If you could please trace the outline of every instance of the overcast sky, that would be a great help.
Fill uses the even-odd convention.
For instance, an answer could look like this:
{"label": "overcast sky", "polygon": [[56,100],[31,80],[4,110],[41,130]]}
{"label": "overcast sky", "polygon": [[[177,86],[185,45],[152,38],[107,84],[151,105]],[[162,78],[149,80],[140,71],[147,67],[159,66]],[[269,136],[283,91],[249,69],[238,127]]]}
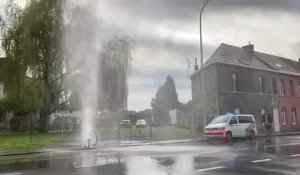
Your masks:
{"label": "overcast sky", "polygon": [[[136,48],[132,52],[134,59],[132,65],[132,71],[129,80],[129,93],[128,106],[130,110],[142,110],[146,108],[150,108],[151,99],[155,94],[159,86],[163,84],[167,75],[169,74],[174,77],[177,90],[180,101],[185,102],[191,99],[191,92],[187,75],[187,67],[185,59],[189,58],[194,64],[194,58],[199,56],[199,10],[204,1],[198,0],[99,0],[97,12],[100,18],[99,21],[103,40],[115,35],[119,36],[126,35],[134,39],[137,44]],[[296,60],[300,57],[300,0],[210,0],[203,14],[203,32],[204,54],[206,60],[222,42],[238,46],[246,45],[250,41],[254,44],[255,50],[280,56]]]}

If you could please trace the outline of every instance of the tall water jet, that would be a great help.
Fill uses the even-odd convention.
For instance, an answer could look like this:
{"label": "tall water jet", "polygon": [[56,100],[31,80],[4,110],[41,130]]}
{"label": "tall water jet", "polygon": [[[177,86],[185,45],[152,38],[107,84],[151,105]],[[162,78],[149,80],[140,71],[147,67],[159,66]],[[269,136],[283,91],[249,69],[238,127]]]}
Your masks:
{"label": "tall water jet", "polygon": [[87,1],[83,3],[78,3],[71,12],[70,17],[70,21],[66,28],[64,36],[64,47],[70,62],[70,68],[73,77],[70,77],[73,81],[70,88],[78,93],[81,118],[81,139],[87,147],[91,138],[90,134],[95,132],[94,120],[97,113],[98,99],[98,93],[101,91],[99,85],[101,84],[99,76],[99,69],[101,61],[100,47],[100,40],[98,36],[98,22],[95,12],[97,12],[97,1]]}

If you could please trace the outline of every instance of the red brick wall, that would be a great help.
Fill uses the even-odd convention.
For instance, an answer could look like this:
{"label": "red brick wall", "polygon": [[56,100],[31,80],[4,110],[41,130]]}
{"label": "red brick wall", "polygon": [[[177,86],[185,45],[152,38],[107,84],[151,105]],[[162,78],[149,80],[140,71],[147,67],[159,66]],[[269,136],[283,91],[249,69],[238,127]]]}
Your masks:
{"label": "red brick wall", "polygon": [[[279,96],[278,101],[279,113],[279,117],[280,121],[281,131],[300,131],[300,91],[298,85],[298,81],[300,81],[300,78],[292,76],[280,76],[277,82],[278,82],[278,95],[280,91],[279,82],[281,79],[284,80],[285,95],[283,96]],[[281,109],[285,107],[286,109],[286,125],[283,125],[282,122]],[[291,111],[292,108],[296,108],[297,122],[296,124],[292,124],[293,122]],[[294,85],[294,92],[295,96],[292,96],[290,82],[290,80],[292,80]]]}

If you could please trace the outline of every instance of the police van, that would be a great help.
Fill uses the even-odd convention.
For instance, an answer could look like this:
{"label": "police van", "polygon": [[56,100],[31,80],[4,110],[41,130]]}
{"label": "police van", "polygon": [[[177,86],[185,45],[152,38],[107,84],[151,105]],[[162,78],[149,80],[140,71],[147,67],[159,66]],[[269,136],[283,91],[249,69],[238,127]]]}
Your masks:
{"label": "police van", "polygon": [[255,123],[255,119],[253,115],[243,114],[235,115],[237,114],[225,114],[227,115],[223,115],[215,117],[205,128],[204,132],[206,137],[209,138],[214,138],[216,137],[223,138],[227,141],[232,141],[233,138],[240,137],[247,137],[252,140],[258,135],[257,128]]}

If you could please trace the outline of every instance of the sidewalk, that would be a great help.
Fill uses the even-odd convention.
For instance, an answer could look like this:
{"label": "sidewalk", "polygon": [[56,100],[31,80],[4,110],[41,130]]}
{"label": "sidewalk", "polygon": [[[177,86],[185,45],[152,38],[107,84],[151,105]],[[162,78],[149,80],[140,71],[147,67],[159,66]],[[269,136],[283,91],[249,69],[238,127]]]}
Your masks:
{"label": "sidewalk", "polygon": [[[297,131],[293,132],[286,132],[274,133],[273,131],[272,136],[292,136],[299,135],[300,137],[300,131]],[[265,133],[263,133],[258,136],[260,137],[265,137]]]}
{"label": "sidewalk", "polygon": [[[137,146],[156,145],[173,144],[180,143],[201,142],[205,141],[207,139],[204,137],[201,137],[197,138],[180,139],[172,140],[149,140],[151,139],[143,140],[131,140],[127,139],[119,140],[108,140],[100,141],[97,146],[97,148],[118,147]],[[80,149],[84,150],[82,143],[77,142],[74,142],[70,143],[64,143],[58,144],[52,147],[38,149],[18,150],[0,150],[0,158],[6,156],[26,155],[33,154],[48,153],[55,152],[80,150]],[[287,132],[283,133],[274,133],[271,135],[276,136],[292,136],[299,135],[300,137],[300,132]],[[265,137],[264,133],[258,137]]]}

